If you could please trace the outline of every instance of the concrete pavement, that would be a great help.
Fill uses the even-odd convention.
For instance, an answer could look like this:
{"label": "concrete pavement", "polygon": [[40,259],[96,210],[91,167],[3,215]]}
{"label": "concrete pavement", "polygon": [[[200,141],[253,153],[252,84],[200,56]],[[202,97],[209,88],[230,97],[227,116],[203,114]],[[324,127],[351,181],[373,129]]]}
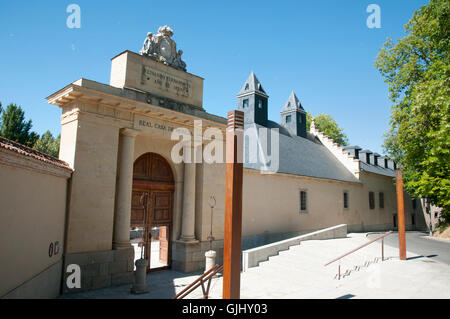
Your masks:
{"label": "concrete pavement", "polygon": [[[258,267],[251,268],[246,272],[241,274],[241,298],[256,299],[260,298],[313,299],[347,299],[356,298],[373,299],[378,298],[387,299],[398,298],[403,299],[426,298],[450,298],[450,265],[407,251],[408,261],[398,260],[398,248],[386,245],[384,251],[387,261],[381,262],[381,246],[378,242],[364,248],[340,261],[342,280],[335,279],[339,262],[323,267],[326,262],[368,241],[366,234],[348,234],[348,238],[339,239],[306,241],[260,263]],[[149,293],[141,295],[131,295],[129,292],[131,285],[103,289],[89,292],[63,296],[62,298],[170,298],[197,278],[201,274],[184,274],[170,270],[156,273],[150,273],[147,278],[150,289]],[[213,279],[210,298],[221,298],[222,288],[222,277]],[[201,298],[201,291],[199,287],[189,298]]]}
{"label": "concrete pavement", "polygon": [[[425,232],[414,231],[406,232],[406,247],[407,251],[420,255],[429,257],[433,260],[444,263],[450,266],[450,240],[446,239],[440,239],[434,238],[429,236],[429,233]],[[389,236],[385,239],[385,243],[390,246],[397,248],[398,246],[398,234],[396,231],[393,235]],[[369,234],[367,238],[374,238],[378,235],[374,234]]]}

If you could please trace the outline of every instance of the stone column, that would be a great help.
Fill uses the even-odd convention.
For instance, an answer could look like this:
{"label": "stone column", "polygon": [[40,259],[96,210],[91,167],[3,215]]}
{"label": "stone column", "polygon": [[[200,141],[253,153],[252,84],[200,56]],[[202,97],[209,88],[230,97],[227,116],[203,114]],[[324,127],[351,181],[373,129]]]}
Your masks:
{"label": "stone column", "polygon": [[120,134],[119,164],[118,171],[118,177],[116,187],[116,209],[114,217],[113,249],[117,249],[130,248],[130,230],[131,208],[132,187],[133,175],[134,153],[135,138],[138,132],[131,129],[121,129]]}
{"label": "stone column", "polygon": [[187,242],[191,242],[196,240],[195,237],[195,195],[196,163],[184,163],[184,174],[183,197],[182,227],[181,232],[181,240]]}

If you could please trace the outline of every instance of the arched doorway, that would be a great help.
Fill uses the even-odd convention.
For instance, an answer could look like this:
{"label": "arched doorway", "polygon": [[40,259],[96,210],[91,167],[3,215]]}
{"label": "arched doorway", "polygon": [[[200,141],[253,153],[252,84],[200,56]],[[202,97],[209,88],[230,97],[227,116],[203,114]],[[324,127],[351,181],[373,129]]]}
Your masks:
{"label": "arched doorway", "polygon": [[174,182],[173,174],[169,164],[163,157],[155,153],[146,153],[138,158],[134,163],[133,174],[132,206],[131,212],[132,242],[136,252],[136,259],[143,255],[149,262],[148,270],[158,270],[170,268],[171,264],[171,240],[173,217],[173,206]]}

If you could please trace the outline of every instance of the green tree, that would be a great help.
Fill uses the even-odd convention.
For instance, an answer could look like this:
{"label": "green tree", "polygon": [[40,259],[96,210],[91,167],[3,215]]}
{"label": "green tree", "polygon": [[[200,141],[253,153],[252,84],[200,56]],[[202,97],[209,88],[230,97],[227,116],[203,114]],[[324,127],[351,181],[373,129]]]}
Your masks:
{"label": "green tree", "polygon": [[312,119],[312,115],[310,113],[306,113],[306,127],[307,131],[310,131],[310,128]]}
{"label": "green tree", "polygon": [[9,104],[6,109],[2,111],[1,120],[0,135],[8,139],[12,140],[30,147],[32,147],[36,141],[40,136],[34,132],[30,131],[32,126],[32,121],[25,122],[24,112],[21,107],[14,104]]}
{"label": "green tree", "polygon": [[449,118],[450,110],[450,65],[449,61],[450,41],[450,4],[448,0],[431,0],[430,3],[420,8],[405,26],[406,35],[395,43],[389,38],[378,55],[375,65],[382,75],[389,88],[389,96],[392,102],[391,129],[386,135],[385,146],[393,157],[398,155],[397,160],[404,170],[404,184],[408,191],[416,196],[430,199],[432,203],[443,208],[445,217],[450,218],[450,132]]}
{"label": "green tree", "polygon": [[50,131],[48,129],[36,142],[33,147],[34,149],[52,156],[56,158],[58,158],[60,142],[60,136],[59,134],[57,138],[54,138]]}
{"label": "green tree", "polygon": [[338,125],[336,121],[328,114],[320,114],[314,118],[315,128],[330,138],[336,143],[340,145],[344,146],[348,145],[348,139],[346,135],[343,131]]}
{"label": "green tree", "polygon": [[396,127],[392,126],[383,136],[384,137],[384,141],[382,145],[383,151],[388,157],[397,163],[400,163],[404,155],[402,150],[399,144],[398,135],[398,130]]}

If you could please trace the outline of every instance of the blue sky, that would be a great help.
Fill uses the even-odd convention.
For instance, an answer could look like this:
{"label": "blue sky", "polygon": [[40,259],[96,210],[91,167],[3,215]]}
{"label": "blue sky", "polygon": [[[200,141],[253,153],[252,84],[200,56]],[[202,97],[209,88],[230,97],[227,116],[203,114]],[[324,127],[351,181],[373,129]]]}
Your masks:
{"label": "blue sky", "polygon": [[[382,135],[389,128],[390,104],[387,88],[373,63],[387,36],[396,39],[404,36],[404,26],[415,11],[429,1],[417,0],[265,1],[175,1],[108,1],[55,0],[51,1],[2,1],[0,8],[0,100],[4,107],[11,102],[21,105],[27,117],[33,120],[33,130],[41,134],[48,129],[56,136],[60,131],[60,108],[47,104],[46,97],[81,77],[109,84],[111,58],[124,50],[139,51],[147,32],[156,32],[159,26],[168,25],[174,29],[174,39],[181,50],[189,72],[204,78],[204,106],[207,112],[223,116],[230,110],[236,108],[236,95],[253,69],[269,96],[269,119],[280,122],[279,113],[291,91],[295,91],[304,108],[313,115],[327,113],[333,116],[348,136],[351,143],[381,153]],[[81,29],[71,29],[66,26],[67,6],[74,3],[81,7]],[[381,29],[369,29],[366,25],[368,5],[374,3],[381,7]]]}

